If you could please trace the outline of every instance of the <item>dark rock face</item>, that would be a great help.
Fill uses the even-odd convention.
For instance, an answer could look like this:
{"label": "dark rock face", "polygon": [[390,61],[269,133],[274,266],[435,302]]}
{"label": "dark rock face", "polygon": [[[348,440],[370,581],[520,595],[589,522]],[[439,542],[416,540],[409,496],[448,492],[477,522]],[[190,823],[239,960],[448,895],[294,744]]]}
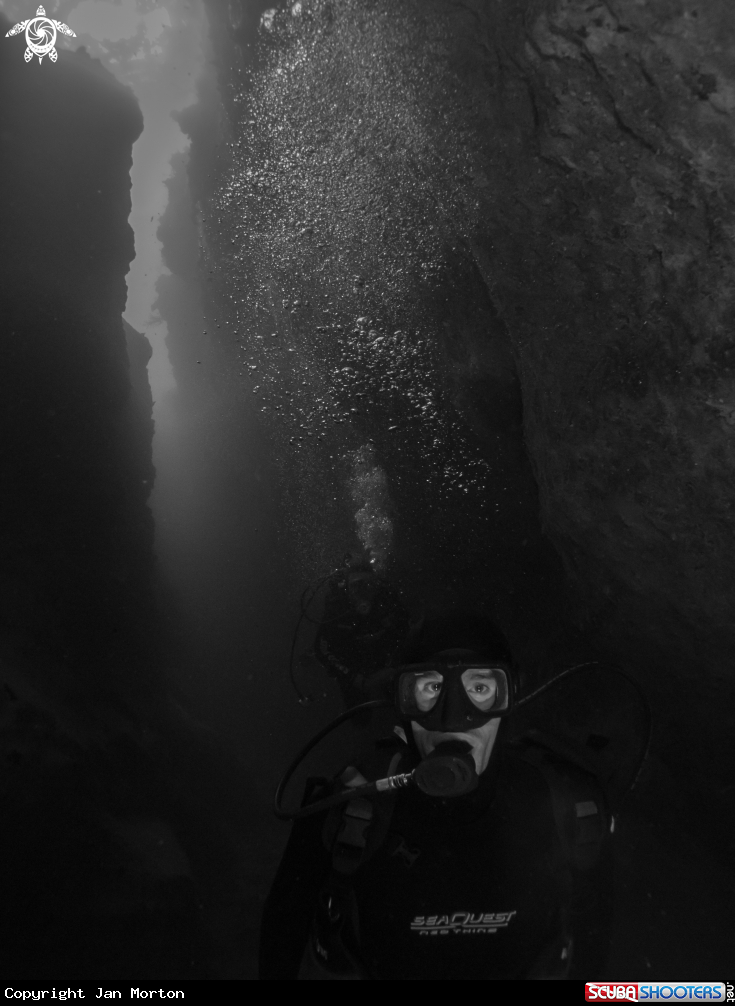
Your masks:
{"label": "dark rock face", "polygon": [[[83,52],[60,52],[58,63],[24,64],[21,48],[0,46],[0,184],[4,195],[0,209],[0,479],[0,789],[4,806],[0,853],[6,875],[0,922],[4,958],[19,978],[53,982],[62,971],[79,980],[209,976],[198,883],[231,854],[226,845],[211,852],[216,826],[199,829],[197,822],[219,812],[202,810],[214,776],[225,778],[228,766],[205,770],[207,739],[192,740],[192,728],[180,714],[164,725],[162,684],[157,664],[153,599],[153,520],[146,502],[152,487],[152,401],[146,368],[151,351],[146,339],[123,322],[126,272],[134,253],[129,217],[131,150],[143,124],[135,98]],[[0,16],[0,37],[11,26]]]}
{"label": "dark rock face", "polygon": [[122,323],[126,297],[125,275],[135,252],[129,223],[131,147],[143,127],[136,100],[82,50],[64,54],[58,63],[26,64],[10,44],[1,53],[0,175],[4,196],[0,217],[2,359],[0,369],[2,411],[2,576],[1,634],[6,657],[21,660],[48,659],[78,677],[130,679],[149,645],[153,525],[146,503],[153,481],[151,400],[147,382],[147,342]]}
{"label": "dark rock face", "polygon": [[[499,164],[490,171],[485,227],[493,239],[486,266],[497,285],[494,296],[516,347],[524,393],[527,440],[539,482],[544,523],[576,580],[589,595],[589,606],[626,648],[646,642],[673,671],[732,679],[734,569],[729,559],[735,526],[729,488],[735,461],[731,418],[734,294],[731,278],[734,195],[731,167],[735,144],[732,53],[735,34],[726,4],[617,4],[594,6],[573,3],[530,6],[514,33],[515,72],[507,62],[500,74],[527,88],[512,102],[524,127],[508,155],[527,169],[508,191],[508,172]],[[505,15],[482,9],[482,23],[489,36],[508,34],[510,4]]]}

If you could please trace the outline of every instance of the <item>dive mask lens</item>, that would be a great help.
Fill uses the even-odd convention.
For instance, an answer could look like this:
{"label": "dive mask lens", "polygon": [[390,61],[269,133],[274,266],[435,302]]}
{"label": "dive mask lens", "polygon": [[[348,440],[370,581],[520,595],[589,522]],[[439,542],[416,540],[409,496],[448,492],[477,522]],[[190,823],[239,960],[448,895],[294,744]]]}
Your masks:
{"label": "dive mask lens", "polygon": [[507,670],[486,664],[444,664],[434,663],[406,668],[398,677],[396,694],[398,710],[403,717],[421,722],[427,719],[436,719],[443,706],[459,704],[466,709],[466,716],[479,722],[506,712],[510,704],[510,687]]}
{"label": "dive mask lens", "polygon": [[438,699],[443,681],[443,677],[439,672],[435,672],[435,679],[431,681],[431,668],[406,670],[398,676],[396,697],[398,710],[401,715],[407,718],[413,719],[432,709]]}

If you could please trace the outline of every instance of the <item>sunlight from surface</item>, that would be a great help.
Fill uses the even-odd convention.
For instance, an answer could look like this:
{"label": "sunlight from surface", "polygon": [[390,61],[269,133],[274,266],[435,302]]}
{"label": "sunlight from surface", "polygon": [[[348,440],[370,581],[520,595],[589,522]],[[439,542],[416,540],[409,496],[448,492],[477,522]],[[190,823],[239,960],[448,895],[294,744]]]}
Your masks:
{"label": "sunlight from surface", "polygon": [[[47,0],[46,12],[69,25],[76,34],[76,39],[59,37],[58,50],[84,48],[121,82],[133,90],[144,116],[144,131],[133,147],[131,226],[134,230],[136,255],[127,277],[128,295],[125,318],[135,328],[146,335],[154,349],[148,372],[155,401],[175,384],[165,345],[166,326],[154,310],[157,279],[165,272],[157,230],[168,196],[165,181],[170,175],[170,161],[174,153],[185,150],[189,142],[172,115],[196,101],[196,81],[203,63],[205,15],[201,6],[188,0],[169,0],[164,7],[144,0],[122,0],[121,4],[102,0],[84,0],[77,4],[56,0]],[[0,10],[14,22],[28,17],[37,8],[37,0],[0,0]]]}

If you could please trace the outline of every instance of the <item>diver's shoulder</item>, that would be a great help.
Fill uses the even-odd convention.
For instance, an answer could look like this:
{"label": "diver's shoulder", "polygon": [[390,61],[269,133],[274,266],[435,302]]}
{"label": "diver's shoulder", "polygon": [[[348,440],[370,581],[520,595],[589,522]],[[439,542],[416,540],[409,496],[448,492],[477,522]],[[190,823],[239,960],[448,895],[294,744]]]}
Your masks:
{"label": "diver's shoulder", "polygon": [[543,794],[546,789],[542,767],[536,760],[528,757],[528,748],[525,744],[515,741],[505,745],[502,754],[502,763],[500,773],[500,779],[505,791],[519,795]]}
{"label": "diver's shoulder", "polygon": [[579,774],[595,777],[598,773],[599,767],[591,753],[576,741],[539,729],[532,729],[506,744],[506,752],[516,759],[539,767],[550,766],[566,773]]}
{"label": "diver's shoulder", "polygon": [[559,750],[549,746],[537,737],[523,737],[506,744],[503,753],[503,776],[517,788],[531,789],[540,792],[545,792],[549,785],[601,793],[602,789],[599,779],[583,751],[578,752],[573,748]]}

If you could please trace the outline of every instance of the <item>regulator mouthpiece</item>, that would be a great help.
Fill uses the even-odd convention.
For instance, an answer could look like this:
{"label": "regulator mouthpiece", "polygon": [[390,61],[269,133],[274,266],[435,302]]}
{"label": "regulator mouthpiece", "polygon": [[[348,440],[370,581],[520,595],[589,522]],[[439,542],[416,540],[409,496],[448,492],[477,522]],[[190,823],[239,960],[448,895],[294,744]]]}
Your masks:
{"label": "regulator mouthpiece", "polygon": [[463,796],[476,788],[479,780],[469,745],[462,741],[448,741],[438,745],[432,753],[420,763],[413,773],[413,780],[420,790],[429,796],[441,798],[449,798]]}

